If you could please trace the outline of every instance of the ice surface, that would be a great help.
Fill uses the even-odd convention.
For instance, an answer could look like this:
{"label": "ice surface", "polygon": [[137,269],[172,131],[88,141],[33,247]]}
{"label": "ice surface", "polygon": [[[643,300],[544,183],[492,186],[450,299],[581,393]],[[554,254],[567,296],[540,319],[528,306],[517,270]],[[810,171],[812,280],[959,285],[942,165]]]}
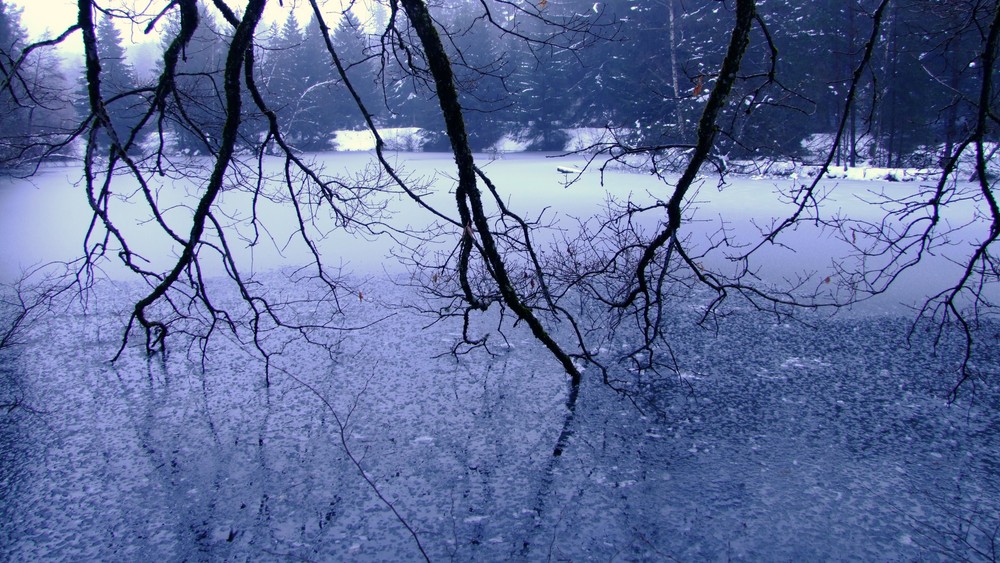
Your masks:
{"label": "ice surface", "polygon": [[[933,355],[922,338],[903,348],[906,320],[884,316],[847,320],[811,319],[814,328],[769,324],[749,310],[734,313],[719,333],[691,328],[678,348],[681,363],[697,375],[661,385],[658,412],[641,413],[594,378],[586,379],[570,446],[560,459],[549,454],[561,427],[564,380],[558,366],[521,328],[507,328],[515,350],[494,358],[481,353],[450,358],[442,327],[418,333],[422,318],[398,313],[390,323],[347,335],[335,357],[320,357],[295,344],[276,360],[282,372],[265,388],[261,363],[235,343],[216,339],[205,367],[179,350],[162,363],[134,349],[113,366],[106,361],[117,343],[120,320],[110,310],[120,286],[100,286],[89,312],[71,310],[32,328],[27,346],[4,358],[5,394],[15,381],[34,412],[17,409],[0,417],[0,474],[3,486],[1,546],[3,559],[412,559],[419,556],[408,533],[376,499],[346,457],[332,412],[301,383],[318,390],[347,424],[347,442],[368,475],[417,532],[432,559],[720,559],[917,559],[970,556],[990,538],[970,529],[966,544],[937,544],[970,523],[995,530],[1000,496],[997,395],[986,389],[974,402],[945,402],[953,342]],[[388,285],[373,290],[400,300],[406,292]],[[1000,368],[996,355],[980,359],[992,374]],[[756,377],[761,367],[783,378]]]}
{"label": "ice surface", "polygon": [[[566,377],[524,326],[503,326],[510,345],[495,357],[480,351],[455,357],[448,354],[462,325],[444,322],[425,329],[427,318],[393,305],[415,301],[411,290],[394,284],[388,242],[347,244],[333,236],[324,250],[350,264],[366,297],[344,305],[358,325],[394,313],[385,323],[343,334],[327,354],[301,340],[289,340],[273,358],[271,385],[266,387],[262,362],[248,346],[228,338],[213,339],[203,363],[198,348],[174,347],[166,358],[147,358],[140,346],[130,347],[118,363],[108,363],[120,342],[124,311],[148,288],[115,273],[97,285],[86,302],[72,301],[29,328],[24,345],[0,351],[0,405],[15,397],[26,405],[0,413],[0,560],[407,560],[419,558],[413,539],[362,477],[368,477],[414,530],[432,559],[706,560],[854,560],[975,559],[995,541],[1000,515],[1000,398],[990,379],[953,405],[945,401],[963,349],[948,335],[932,350],[933,331],[907,335],[910,318],[893,309],[867,309],[847,318],[805,313],[800,322],[779,322],[735,301],[717,328],[698,327],[699,295],[668,303],[680,375],[655,382],[642,412],[587,371],[569,446],[559,459],[550,455],[563,423]],[[33,262],[74,257],[87,222],[70,169],[51,169],[31,182],[0,183],[0,235],[5,241],[4,280]],[[485,166],[519,211],[558,210],[563,226],[594,213],[607,195],[645,197],[663,189],[643,176],[616,174],[602,187],[596,174],[587,173],[568,188],[550,158],[513,155]],[[753,222],[784,208],[774,193],[784,180],[735,180],[721,191],[707,181],[697,196],[698,218],[725,216],[737,232],[753,233]],[[772,266],[780,272],[825,267],[836,242],[803,229],[803,253],[774,249]],[[281,269],[301,259],[301,250],[274,243],[240,251],[240,260],[252,260],[261,284],[284,285]],[[859,198],[872,184],[842,180],[835,192],[840,209],[872,214]],[[449,162],[447,155],[412,155],[405,165],[429,177]],[[987,345],[972,359],[983,374],[1000,374],[1000,355]],[[278,205],[267,207],[275,241],[286,240],[289,218]],[[363,166],[369,154],[328,155],[330,166]],[[493,311],[473,319],[475,334],[493,331],[499,322]],[[925,271],[899,296],[928,290],[938,278]],[[179,182],[164,187],[162,197],[184,201],[192,187]],[[150,258],[170,249],[164,240],[143,240]],[[606,342],[600,356],[614,356],[627,342]],[[690,227],[693,240],[714,230],[697,222]],[[240,208],[243,195],[229,192],[222,204]],[[419,213],[401,208],[397,220],[416,221]],[[140,229],[143,214],[136,211],[126,228]],[[182,223],[188,206],[180,206],[171,219]],[[1000,329],[987,323],[985,339]],[[283,287],[291,295],[309,286]],[[912,189],[912,182],[885,189]]]}
{"label": "ice surface", "polygon": [[[668,187],[648,176],[611,171],[574,175],[570,184],[558,168],[585,170],[584,157],[554,160],[537,154],[514,154],[498,160],[483,155],[480,164],[509,199],[508,206],[530,218],[540,213],[560,229],[539,234],[539,245],[571,235],[577,220],[599,215],[608,197],[645,204],[668,196]],[[0,265],[0,281],[11,282],[25,269],[45,261],[74,259],[82,253],[81,241],[90,221],[77,169],[55,166],[29,181],[0,180],[0,239],[6,242],[4,259]],[[770,179],[730,178],[720,187],[717,178],[706,177],[689,199],[690,222],[681,229],[681,236],[690,236],[689,249],[695,256],[719,239],[720,227],[725,226],[734,246],[759,240],[761,231],[794,210],[786,195],[801,182],[785,178]],[[251,272],[301,265],[309,259],[309,250],[296,235],[295,214],[284,201],[259,200],[257,214],[267,227],[253,246],[254,231],[246,222],[251,216],[251,194],[229,189],[222,194],[219,205],[233,221],[230,243],[244,270]],[[765,282],[779,284],[806,273],[819,281],[834,273],[850,249],[828,229],[804,225],[760,251],[753,265]],[[398,262],[389,258],[394,246],[388,237],[375,238],[342,231],[320,210],[313,223],[319,249],[328,264],[343,265],[349,271],[362,273],[398,270]],[[875,221],[885,214],[877,202],[881,196],[909,196],[924,188],[919,184],[832,179],[821,186],[827,199],[822,206],[824,217],[839,215]],[[112,202],[118,225],[131,239],[138,253],[163,268],[180,250],[164,235],[149,228],[151,214],[135,193],[137,187],[120,182],[115,192],[121,199]],[[947,286],[962,269],[940,251],[924,257],[924,265],[905,274],[894,287],[892,294],[879,299],[885,307],[900,301],[912,303]],[[448,154],[417,153],[394,156],[401,170],[413,178],[434,184],[436,192],[427,201],[453,215],[454,162]],[[187,233],[190,215],[201,192],[198,183],[181,179],[163,182],[156,194],[172,227]],[[949,246],[959,249],[975,235],[983,236],[985,226],[970,200],[951,204],[941,223],[970,226],[949,234]],[[372,154],[363,153],[329,153],[316,156],[329,174],[363,169],[372,163]],[[401,227],[428,224],[429,216],[415,205],[390,197],[391,224]],[[700,261],[725,273],[735,267],[724,248],[706,254]],[[651,230],[658,228],[661,216],[651,213],[634,219]],[[206,273],[219,275],[225,271],[221,260],[205,260]],[[109,276],[118,277],[128,274],[113,264],[106,264]],[[272,172],[279,173],[281,160],[271,159]]]}

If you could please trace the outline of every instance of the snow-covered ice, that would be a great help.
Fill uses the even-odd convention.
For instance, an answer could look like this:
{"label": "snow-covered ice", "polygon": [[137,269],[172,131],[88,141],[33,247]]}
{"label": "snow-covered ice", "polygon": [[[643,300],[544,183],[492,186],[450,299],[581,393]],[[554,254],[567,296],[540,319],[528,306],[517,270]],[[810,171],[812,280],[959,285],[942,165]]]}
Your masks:
{"label": "snow-covered ice", "polygon": [[[29,328],[22,345],[0,352],[0,404],[16,396],[26,407],[0,412],[0,556],[7,560],[287,560],[407,560],[420,557],[412,537],[364,479],[368,478],[414,530],[431,559],[706,560],[887,560],[976,559],[995,542],[1000,515],[1000,395],[991,379],[954,403],[947,402],[962,342],[947,336],[932,350],[933,332],[910,333],[907,309],[874,304],[845,317],[805,312],[802,323],[781,323],[735,301],[718,327],[698,327],[701,295],[692,294],[668,303],[680,375],[657,382],[645,412],[601,383],[595,370],[587,371],[569,446],[559,459],[550,454],[564,422],[566,379],[559,366],[521,325],[503,327],[511,346],[502,354],[448,355],[462,325],[441,323],[425,329],[426,317],[392,305],[413,301],[412,290],[391,282],[403,272],[384,260],[392,246],[384,241],[350,245],[332,236],[322,249],[348,264],[367,298],[346,304],[347,314],[364,321],[392,313],[391,321],[344,334],[330,354],[317,354],[306,342],[290,341],[274,359],[268,388],[260,358],[231,338],[211,340],[204,365],[196,349],[177,348],[164,359],[146,357],[140,346],[130,347],[118,363],[108,362],[120,342],[124,309],[148,288],[111,269],[85,302],[71,301]],[[69,168],[52,168],[31,182],[0,181],[0,237],[9,242],[0,272],[7,283],[32,262],[73,257],[86,224]],[[585,163],[516,154],[485,166],[522,212],[556,209],[562,218],[595,214],[607,193],[623,197],[655,191],[658,186],[637,175],[581,176],[578,189],[564,190],[557,166],[581,168]],[[783,208],[775,195],[784,179],[734,180],[723,192],[708,184],[699,191],[697,217],[728,217],[735,232],[752,233],[752,219]],[[240,251],[241,260],[252,260],[261,283],[284,283],[281,272],[303,258],[300,249],[264,245]],[[810,253],[773,254],[779,278],[789,268],[827,268],[823,254],[838,247],[818,233],[798,233]],[[871,183],[843,179],[835,192],[840,209],[869,213],[856,196],[871,191]],[[930,289],[941,279],[924,271],[891,297],[905,300]],[[448,155],[413,155],[407,166],[426,175],[448,166]],[[984,374],[1000,374],[1000,360],[995,347],[979,350],[973,361]],[[358,167],[370,157],[361,153],[328,155],[328,166]],[[499,322],[491,312],[473,320],[477,334],[493,330]],[[147,240],[144,254],[170,256],[169,241]],[[273,206],[274,240],[284,240],[282,210]],[[180,183],[164,187],[163,198],[182,197],[187,187]],[[611,341],[601,348],[602,358],[629,346]],[[122,228],[140,229],[139,213]],[[242,197],[234,192],[225,203],[238,207]],[[1000,332],[987,323],[984,338]]]}

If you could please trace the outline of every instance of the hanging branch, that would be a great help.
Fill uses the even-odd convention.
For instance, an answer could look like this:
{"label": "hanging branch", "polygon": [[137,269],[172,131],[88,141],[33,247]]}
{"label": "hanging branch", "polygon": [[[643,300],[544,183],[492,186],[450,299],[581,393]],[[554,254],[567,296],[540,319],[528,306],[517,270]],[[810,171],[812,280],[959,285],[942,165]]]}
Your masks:
{"label": "hanging branch", "polygon": [[857,104],[858,92],[865,74],[870,67],[872,56],[882,30],[882,24],[886,9],[890,0],[881,0],[873,15],[872,29],[869,38],[865,44],[863,55],[853,72],[851,81],[833,143],[813,181],[806,188],[795,193],[794,200],[797,205],[795,211],[773,229],[755,246],[747,254],[752,253],[766,243],[773,243],[779,234],[798,223],[803,214],[809,207],[819,205],[816,193],[819,183],[823,180],[835,158],[848,126],[851,112]]}
{"label": "hanging branch", "polygon": [[641,294],[649,301],[648,270],[660,249],[670,241],[675,241],[682,222],[682,205],[702,166],[709,157],[718,129],[717,121],[728,100],[729,95],[737,79],[741,62],[748,45],[755,15],[755,2],[751,0],[737,0],[736,5],[736,16],[725,58],[722,63],[715,86],[709,96],[699,122],[694,151],[671,196],[665,206],[667,217],[663,228],[646,246],[637,264],[634,276],[636,287],[617,305],[622,308],[629,307]]}
{"label": "hanging branch", "polygon": [[[234,153],[241,120],[241,79],[245,54],[251,48],[254,31],[262,15],[267,0],[250,0],[229,47],[224,74],[224,88],[226,107],[226,120],[223,128],[221,141],[209,182],[192,218],[191,230],[180,256],[173,267],[153,289],[148,295],[137,302],[129,321],[123,341],[116,358],[124,351],[128,338],[128,330],[136,320],[145,329],[147,353],[153,353],[161,349],[167,334],[167,325],[161,321],[148,319],[147,309],[163,297],[193,261],[214,201],[222,189],[226,173]],[[100,97],[97,87],[100,69],[96,51],[96,40],[87,45],[88,85],[91,78],[96,84],[90,84],[92,107],[101,108]],[[85,7],[89,0],[81,0],[81,24],[85,31],[86,39],[88,26],[92,33],[93,25],[85,21]]]}
{"label": "hanging branch", "polygon": [[519,319],[527,324],[533,334],[556,358],[570,377],[570,390],[566,404],[569,414],[554,451],[555,456],[561,455],[569,436],[569,429],[583,376],[570,355],[551,336],[530,306],[526,305],[516,290],[507,271],[507,265],[497,246],[476,180],[477,172],[466,132],[462,109],[459,100],[449,59],[425,4],[420,0],[399,0],[419,37],[434,83],[458,171],[458,184],[455,197],[463,227],[459,271],[465,296],[470,306],[484,310],[489,305],[475,294],[468,282],[469,259],[474,247],[487,264],[489,273],[496,284],[503,302]]}

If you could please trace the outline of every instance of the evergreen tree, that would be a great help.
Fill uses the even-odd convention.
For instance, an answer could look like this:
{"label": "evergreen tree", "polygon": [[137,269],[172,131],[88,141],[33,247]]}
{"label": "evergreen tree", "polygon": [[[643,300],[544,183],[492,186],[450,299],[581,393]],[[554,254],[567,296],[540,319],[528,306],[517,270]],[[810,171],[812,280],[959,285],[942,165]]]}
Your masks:
{"label": "evergreen tree", "polygon": [[507,132],[512,133],[521,138],[534,118],[534,112],[537,81],[536,70],[537,62],[529,47],[522,40],[511,37],[500,37],[499,43],[505,54],[509,74],[506,79],[506,85],[510,95],[510,104],[503,113],[505,119]]}
{"label": "evergreen tree", "polygon": [[[544,41],[528,46],[527,56],[520,56],[517,82],[523,86],[517,103],[521,106],[522,123],[531,130],[534,141],[530,148],[534,150],[559,151],[565,147],[567,139],[564,129],[584,123],[586,102],[595,92],[580,64],[579,52],[561,38],[549,37],[545,22],[540,18],[529,18],[520,29],[524,34]],[[544,18],[557,21],[571,19],[583,7],[578,2],[546,4]]]}
{"label": "evergreen tree", "polygon": [[[332,42],[337,53],[345,67],[352,85],[370,111],[375,111],[379,105],[379,95],[376,87],[377,71],[370,57],[369,41],[368,37],[359,21],[352,11],[346,11],[332,34]],[[365,126],[363,118],[349,92],[340,82],[340,77],[336,76],[335,87],[332,92],[330,103],[331,120],[337,128],[359,128]],[[327,72],[334,73],[327,62]],[[330,59],[328,54],[326,61]]]}
{"label": "evergreen tree", "polygon": [[[185,154],[195,155],[215,152],[220,139],[225,116],[222,76],[225,63],[224,54],[229,38],[218,32],[212,18],[205,6],[201,4],[199,23],[192,38],[184,52],[184,56],[178,66],[176,79],[179,95],[168,100],[168,113],[175,149]],[[179,21],[171,18],[163,41],[170,42],[179,34]]]}
{"label": "evergreen tree", "polygon": [[[416,65],[411,64],[407,53],[394,51],[396,45],[383,45],[382,48],[388,47],[389,51],[381,56],[380,64],[382,96],[386,107],[386,114],[382,121],[387,125],[398,127],[421,127],[433,132],[443,133],[444,126],[430,79],[425,69],[418,65],[423,63],[418,60]],[[431,150],[447,150],[449,146],[448,141],[441,135],[436,135],[435,139],[426,147]]]}
{"label": "evergreen tree", "polygon": [[447,14],[450,18],[448,26],[453,31],[451,43],[455,50],[454,63],[457,84],[460,89],[461,103],[465,111],[466,127],[470,145],[475,150],[484,150],[495,144],[504,134],[518,129],[511,121],[515,118],[507,111],[512,104],[510,81],[514,70],[509,54],[502,48],[503,38],[496,28],[479,18],[478,6],[471,3],[459,3]]}
{"label": "evergreen tree", "polygon": [[105,16],[98,20],[96,31],[98,42],[98,51],[101,63],[102,73],[102,85],[107,86],[109,90],[106,94],[115,95],[132,90],[136,85],[135,71],[127,61],[126,51],[123,45],[121,33],[112,18]]}
{"label": "evergreen tree", "polygon": [[97,45],[101,66],[101,94],[106,103],[106,108],[117,138],[122,143],[128,142],[128,136],[142,117],[132,99],[137,82],[134,70],[127,60],[121,34],[111,17],[105,16],[99,19],[96,26]]}
{"label": "evergreen tree", "polygon": [[294,117],[291,124],[303,148],[314,150],[329,150],[334,131],[340,126],[334,101],[341,84],[326,45],[326,39],[317,19],[313,16],[306,26],[302,44],[296,51],[296,55],[300,60],[297,70],[294,105],[292,108]]}
{"label": "evergreen tree", "polygon": [[[952,2],[944,0],[919,0],[914,3],[913,31],[923,34],[927,39],[927,48],[918,54],[920,65],[931,80],[926,83],[939,93],[933,97],[936,103],[932,115],[938,144],[942,150],[934,157],[945,160],[952,153],[954,145],[969,135],[976,118],[976,108],[972,101],[977,99],[977,93],[981,85],[981,73],[977,51],[980,27],[986,29],[989,22],[983,21],[989,13],[976,13],[967,2]],[[995,69],[994,83],[1000,83],[1000,69]],[[933,15],[935,17],[915,17],[920,13]]]}
{"label": "evergreen tree", "polygon": [[[326,37],[314,16],[307,25],[302,45],[296,52],[300,60],[295,80],[292,129],[296,132],[302,147],[309,150],[328,150],[336,129],[357,129],[365,126],[362,116],[336,69],[326,43]],[[335,51],[346,68],[353,86],[363,98],[372,112],[377,106],[370,92],[374,74],[364,69],[363,61],[360,69],[353,66],[355,62],[361,60],[367,50],[367,43],[355,18],[350,14],[343,19],[330,37]]]}
{"label": "evergreen tree", "polygon": [[49,51],[36,51],[31,54],[16,67],[26,46],[27,36],[20,22],[20,11],[14,9],[4,1],[0,0],[0,173],[6,173],[24,166],[36,164],[44,154],[43,147],[55,137],[62,139],[66,132],[65,126],[71,115],[72,107],[67,98],[67,86],[60,68],[60,62]]}
{"label": "evergreen tree", "polygon": [[15,10],[0,0],[0,83],[5,87],[0,93],[0,170],[17,164],[21,139],[28,135],[28,126],[23,118],[25,105],[28,101],[22,83],[11,75],[15,62],[19,57],[25,41],[25,34],[21,26],[21,16],[19,11]]}
{"label": "evergreen tree", "polygon": [[977,100],[980,78],[976,63],[976,47],[980,40],[975,28],[988,26],[984,14],[977,14],[969,4],[931,0],[914,0],[895,4],[891,12],[884,39],[886,46],[880,59],[881,83],[879,111],[876,115],[874,157],[878,162],[890,166],[934,164],[936,147],[941,146],[948,155],[955,141],[969,134],[969,126],[974,120],[974,108],[970,101]]}
{"label": "evergreen tree", "polygon": [[0,94],[0,171],[18,165],[23,147],[23,140],[31,134],[27,118],[30,101],[25,84],[11,75],[14,66],[24,46],[26,35],[20,23],[20,12],[7,5],[4,0],[0,0],[0,85],[5,85]]}
{"label": "evergreen tree", "polygon": [[[265,58],[267,70],[264,79],[269,96],[267,101],[278,114],[279,120],[286,127],[293,123],[298,100],[302,93],[301,68],[304,64],[301,49],[303,39],[293,12],[289,10],[287,17],[281,27],[277,30],[269,47]],[[294,127],[289,129],[294,137]]]}
{"label": "evergreen tree", "polygon": [[[849,78],[855,64],[853,60],[840,60],[851,51],[839,22],[843,21],[846,4],[833,0],[819,0],[809,4],[782,2],[762,2],[759,11],[768,31],[767,36],[758,29],[752,38],[754,46],[744,59],[745,74],[749,77],[736,87],[745,103],[736,113],[738,140],[729,144],[735,157],[748,158],[762,155],[770,157],[800,157],[805,155],[803,141],[815,133],[831,134],[839,124],[838,116],[847,90],[845,80]],[[771,46],[778,50],[778,62],[772,60]]]}
{"label": "evergreen tree", "polygon": [[656,3],[626,0],[613,4],[614,15],[622,22],[621,40],[610,44],[607,67],[609,79],[606,86],[613,95],[607,102],[616,106],[610,112],[614,124],[648,132],[656,129],[668,137],[675,137],[672,131],[679,122],[676,113],[682,101],[691,91],[684,69],[673,66],[674,61],[686,62],[690,59],[685,54],[677,55],[684,34],[676,32],[679,23],[675,17],[675,32],[672,42],[670,34],[670,2]]}
{"label": "evergreen tree", "polygon": [[11,65],[22,47],[26,39],[26,35],[20,23],[20,10],[14,8],[7,4],[4,0],[0,0],[0,53],[4,76],[11,69]]}

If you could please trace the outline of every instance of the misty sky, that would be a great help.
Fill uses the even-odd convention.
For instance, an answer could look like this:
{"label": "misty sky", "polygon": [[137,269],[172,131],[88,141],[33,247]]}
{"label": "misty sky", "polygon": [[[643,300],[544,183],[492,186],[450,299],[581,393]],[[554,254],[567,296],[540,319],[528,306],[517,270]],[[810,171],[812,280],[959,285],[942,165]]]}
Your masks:
{"label": "misty sky", "polygon": [[21,21],[32,39],[37,39],[49,31],[54,35],[60,32],[72,24],[76,17],[76,2],[72,0],[10,0],[10,3],[22,10]]}
{"label": "misty sky", "polygon": [[[39,39],[48,33],[55,36],[74,23],[76,18],[77,4],[76,0],[9,0],[9,3],[22,10],[21,23],[27,30],[31,39]],[[282,7],[277,0],[273,0],[268,3],[264,18],[265,25],[283,20],[288,9],[295,9],[299,23],[304,23],[308,17],[309,6],[307,0],[284,0]],[[101,6],[123,5],[140,9],[150,5],[157,9],[163,4],[162,0],[103,0]],[[343,3],[338,0],[321,0],[320,5],[338,6]],[[230,0],[230,5],[238,9],[245,5],[245,0]],[[141,42],[143,37],[136,34],[134,41]],[[123,38],[127,41],[132,37],[126,33]],[[368,2],[358,2],[359,7]]]}

